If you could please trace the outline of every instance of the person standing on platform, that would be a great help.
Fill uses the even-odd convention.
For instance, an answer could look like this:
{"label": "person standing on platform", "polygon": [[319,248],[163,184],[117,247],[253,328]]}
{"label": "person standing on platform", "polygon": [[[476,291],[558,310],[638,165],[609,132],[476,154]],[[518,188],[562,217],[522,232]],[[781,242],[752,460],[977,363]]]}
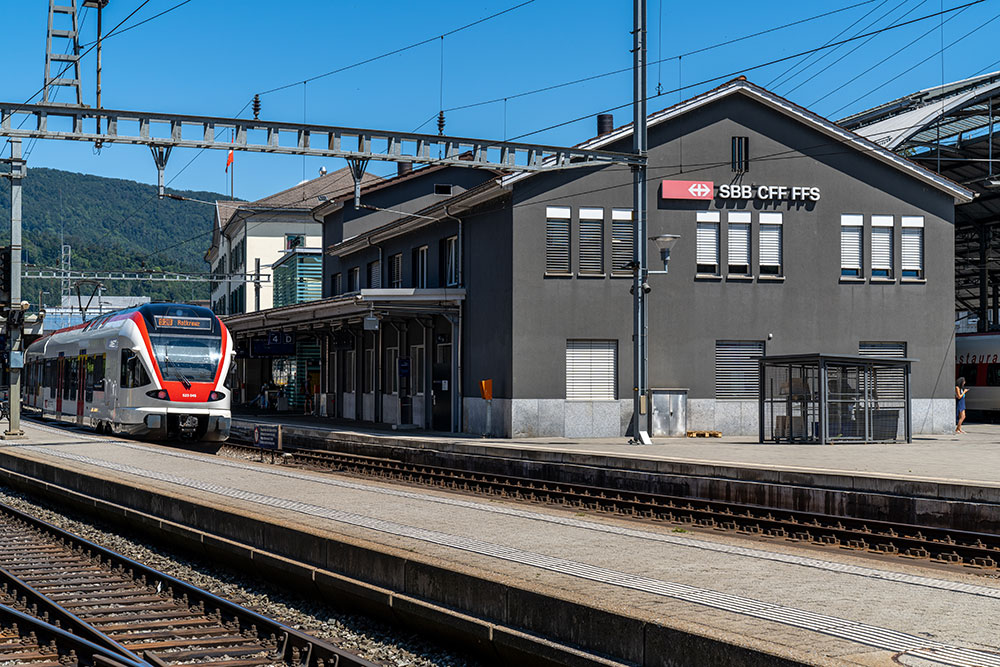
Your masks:
{"label": "person standing on platform", "polygon": [[966,433],[962,429],[962,425],[966,417],[966,410],[965,397],[969,390],[965,388],[966,381],[964,377],[959,377],[955,388],[956,406],[956,416],[957,424],[955,432],[961,434]]}

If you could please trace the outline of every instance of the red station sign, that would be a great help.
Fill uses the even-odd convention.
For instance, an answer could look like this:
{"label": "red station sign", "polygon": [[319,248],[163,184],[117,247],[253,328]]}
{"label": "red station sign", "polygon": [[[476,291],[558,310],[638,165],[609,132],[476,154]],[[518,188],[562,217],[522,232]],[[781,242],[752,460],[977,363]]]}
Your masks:
{"label": "red station sign", "polygon": [[713,199],[714,195],[714,183],[711,181],[692,181],[670,180],[662,180],[661,198],[666,199],[686,199],[709,200]]}

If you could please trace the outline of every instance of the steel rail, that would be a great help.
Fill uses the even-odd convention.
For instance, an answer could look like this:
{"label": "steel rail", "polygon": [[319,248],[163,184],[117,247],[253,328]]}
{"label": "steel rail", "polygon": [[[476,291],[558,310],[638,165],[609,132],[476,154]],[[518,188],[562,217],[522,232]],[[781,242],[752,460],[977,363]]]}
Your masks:
{"label": "steel rail", "polygon": [[[260,636],[272,638],[261,640],[260,645],[272,653],[264,663],[283,663],[297,667],[374,667],[374,663],[344,651],[329,643],[287,626],[188,583],[154,569],[7,505],[0,503],[0,531],[9,530],[12,524],[22,526],[45,538],[45,546],[38,542],[30,545],[33,557],[26,563],[17,559],[18,544],[10,539],[0,542],[0,578],[5,579],[0,596],[15,600],[21,606],[77,631],[82,625],[90,628],[80,633],[92,643],[123,656],[122,661],[134,661],[141,649],[143,660],[154,665],[174,664],[169,659],[172,654],[142,649],[141,643],[123,651],[125,640],[117,640],[80,617],[87,615],[79,611],[99,605],[103,599],[114,608],[115,613],[140,613],[143,609],[160,610],[169,615],[178,604],[188,618],[199,623],[211,621],[230,632],[230,637],[206,641],[206,647],[198,648],[197,640],[191,642],[194,652],[190,659],[222,658],[227,650],[210,648],[213,640],[221,644],[231,643],[232,638],[245,637],[248,643]],[[31,582],[31,571],[40,569],[45,551],[55,554],[50,558],[57,575],[77,576],[50,592]],[[73,573],[72,566],[81,559],[89,559],[86,569],[103,574],[112,573],[121,583],[113,590],[101,590],[95,581]],[[169,638],[173,629],[168,624],[162,628],[166,644],[179,644]],[[130,585],[146,594],[141,600],[125,589]]]}
{"label": "steel rail", "polygon": [[149,667],[146,663],[128,658],[24,612],[0,603],[0,665],[16,660],[35,665],[45,665],[45,657],[54,658],[57,665],[74,664],[84,667]]}
{"label": "steel rail", "polygon": [[[897,522],[855,518],[814,512],[782,509],[752,504],[675,495],[622,490],[596,486],[478,472],[432,465],[408,463],[394,459],[309,449],[285,447],[283,463],[322,467],[357,475],[441,487],[477,495],[490,495],[513,500],[564,506],[596,512],[616,513],[632,519],[702,527],[824,546],[842,547],[854,550],[984,568],[996,568],[1000,562],[1000,535],[930,527]],[[259,448],[235,443],[230,440],[225,446],[257,452]]]}

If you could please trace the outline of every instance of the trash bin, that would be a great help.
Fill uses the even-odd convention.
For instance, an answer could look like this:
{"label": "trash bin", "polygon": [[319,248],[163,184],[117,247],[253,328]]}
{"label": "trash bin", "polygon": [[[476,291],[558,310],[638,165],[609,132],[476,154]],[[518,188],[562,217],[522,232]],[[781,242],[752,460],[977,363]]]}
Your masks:
{"label": "trash bin", "polygon": [[655,437],[683,437],[687,435],[687,413],[686,408],[688,389],[650,389],[651,398],[650,423],[649,433]]}

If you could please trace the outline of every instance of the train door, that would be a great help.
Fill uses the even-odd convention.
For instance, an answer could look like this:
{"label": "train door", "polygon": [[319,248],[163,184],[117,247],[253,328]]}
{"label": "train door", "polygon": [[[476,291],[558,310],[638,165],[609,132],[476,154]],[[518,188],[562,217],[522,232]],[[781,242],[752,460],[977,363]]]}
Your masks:
{"label": "train door", "polygon": [[86,386],[86,355],[84,349],[77,357],[75,380],[77,387],[76,395],[77,399],[76,404],[76,423],[82,425],[84,421],[84,401]]}
{"label": "train door", "polygon": [[57,416],[61,416],[62,412],[63,389],[64,375],[64,365],[66,361],[63,353],[60,353],[57,360],[56,371],[56,376],[54,380],[56,388],[55,402],[56,400],[55,411]]}

